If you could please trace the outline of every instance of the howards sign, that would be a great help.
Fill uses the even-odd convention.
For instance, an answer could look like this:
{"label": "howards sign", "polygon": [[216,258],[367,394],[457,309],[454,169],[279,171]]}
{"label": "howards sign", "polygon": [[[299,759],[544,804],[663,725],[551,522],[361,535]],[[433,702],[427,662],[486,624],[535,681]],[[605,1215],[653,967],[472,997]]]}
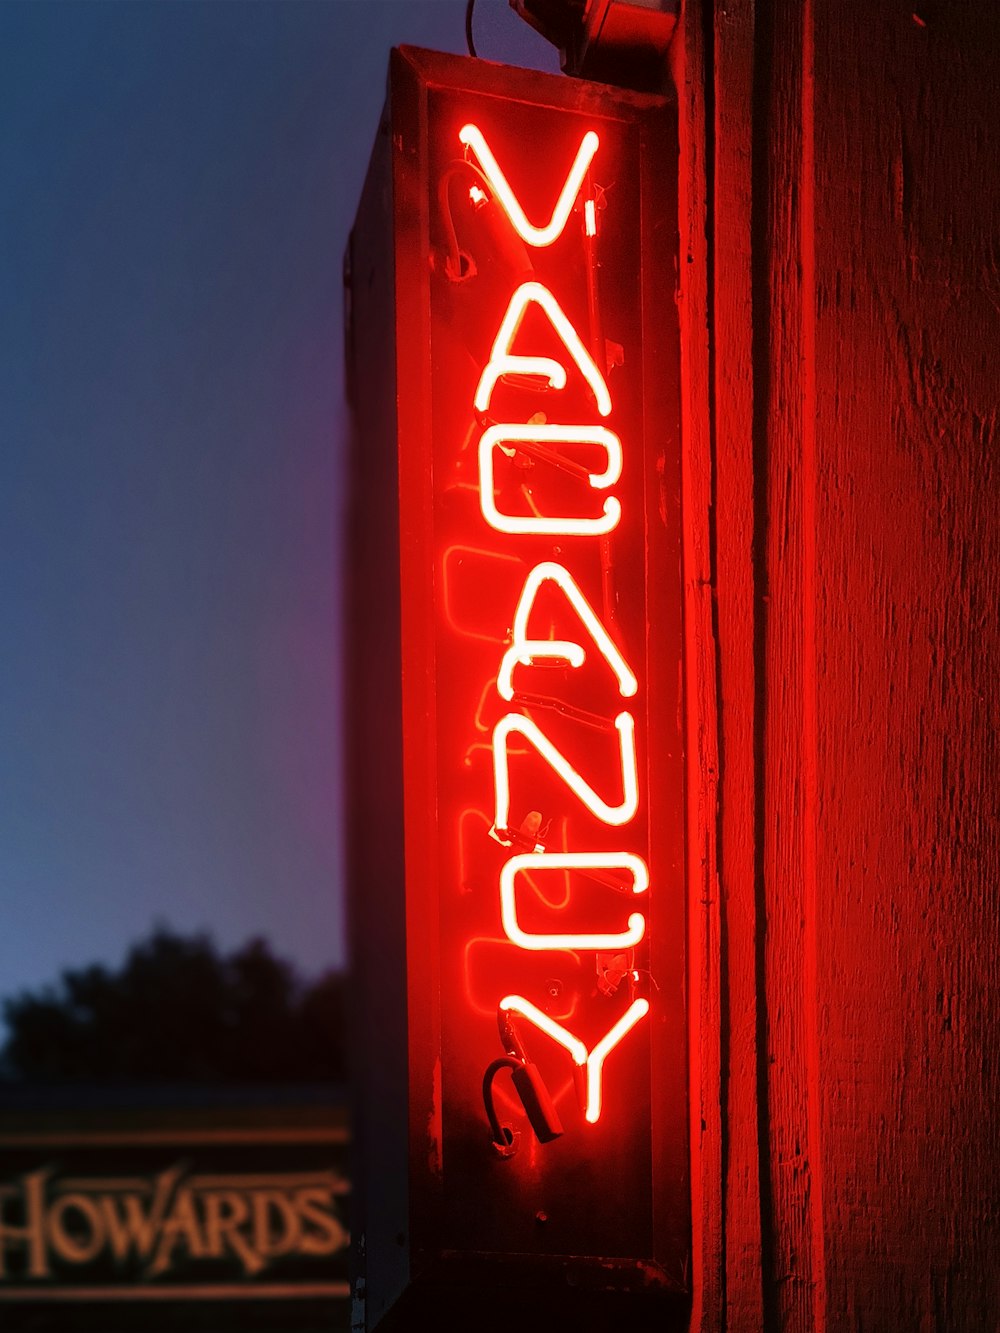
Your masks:
{"label": "howards sign", "polygon": [[245,1107],[188,1112],[147,1107],[140,1111],[97,1114],[83,1110],[27,1116],[0,1115],[0,1327],[17,1327],[13,1306],[81,1306],[104,1302],[291,1302],[284,1326],[296,1328],[296,1309],[306,1301],[346,1313],[348,1224],[347,1129],[342,1107]]}

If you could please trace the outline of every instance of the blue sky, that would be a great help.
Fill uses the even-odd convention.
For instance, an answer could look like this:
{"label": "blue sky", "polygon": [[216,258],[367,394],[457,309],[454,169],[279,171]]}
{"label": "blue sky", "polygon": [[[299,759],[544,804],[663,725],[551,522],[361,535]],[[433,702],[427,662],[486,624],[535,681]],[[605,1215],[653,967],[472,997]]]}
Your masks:
{"label": "blue sky", "polygon": [[[339,697],[338,588],[346,422],[342,370],[340,263],[382,103],[389,47],[402,42],[464,52],[464,0],[189,0],[17,1],[0,6],[0,997],[54,979],[62,966],[117,960],[157,920],[183,931],[208,929],[225,949],[261,933],[308,975],[344,962]],[[555,70],[558,56],[499,0],[477,0],[476,38],[481,55]]]}

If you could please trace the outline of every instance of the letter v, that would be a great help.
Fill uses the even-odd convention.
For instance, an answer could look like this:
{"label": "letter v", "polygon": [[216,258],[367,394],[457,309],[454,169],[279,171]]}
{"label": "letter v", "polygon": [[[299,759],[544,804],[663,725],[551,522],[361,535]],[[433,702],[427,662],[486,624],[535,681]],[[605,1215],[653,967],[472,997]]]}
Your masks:
{"label": "letter v", "polygon": [[459,132],[460,141],[474,152],[491,187],[517,233],[528,245],[538,248],[550,246],[561,234],[586,173],[600,144],[596,132],[589,131],[584,135],[572,166],[564,184],[548,224],[540,229],[530,223],[482,133],[475,125],[467,124]]}

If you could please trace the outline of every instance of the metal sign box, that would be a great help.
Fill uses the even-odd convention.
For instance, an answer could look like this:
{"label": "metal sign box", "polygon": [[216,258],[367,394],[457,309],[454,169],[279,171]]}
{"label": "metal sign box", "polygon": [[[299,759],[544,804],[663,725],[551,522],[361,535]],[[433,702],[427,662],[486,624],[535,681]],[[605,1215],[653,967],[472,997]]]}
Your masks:
{"label": "metal sign box", "polygon": [[351,890],[357,1023],[356,1326],[402,1328],[423,1307],[459,1327],[550,1327],[553,1316],[626,1317],[631,1328],[685,1306],[689,1249],[681,661],[682,652],[675,115],[664,99],[404,47],[391,55],[389,96],[347,255],[349,376],[354,417],[347,624]]}

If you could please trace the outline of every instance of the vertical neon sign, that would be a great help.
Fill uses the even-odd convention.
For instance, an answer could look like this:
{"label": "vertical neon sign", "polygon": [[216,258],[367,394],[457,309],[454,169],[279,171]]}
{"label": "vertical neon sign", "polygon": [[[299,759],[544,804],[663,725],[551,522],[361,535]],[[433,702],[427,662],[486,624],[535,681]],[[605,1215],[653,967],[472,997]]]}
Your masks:
{"label": "vertical neon sign", "polygon": [[[619,986],[606,982],[595,1007],[601,1029],[589,1050],[582,1038],[518,992],[517,955],[512,956],[508,992],[497,995],[500,1029],[514,1072],[531,1067],[520,1041],[511,1037],[513,1019],[565,1050],[585,1076],[575,1080],[585,1124],[595,1124],[601,1117],[607,1059],[651,1011],[648,997],[637,994],[639,975],[634,956],[647,935],[647,916],[634,910],[613,929],[591,923],[548,921],[544,929],[525,930],[518,911],[517,879],[522,876],[537,884],[558,871],[569,886],[564,915],[581,876],[591,877],[606,893],[648,894],[649,869],[631,831],[641,801],[633,711],[620,708],[613,717],[579,716],[576,727],[587,734],[596,728],[616,734],[617,750],[605,746],[598,791],[531,715],[544,710],[573,718],[571,700],[553,692],[543,700],[523,693],[523,680],[555,666],[571,676],[585,666],[588,650],[610,672],[619,698],[632,702],[640,691],[636,673],[607,625],[582,592],[571,566],[593,560],[593,544],[610,563],[610,542],[623,519],[622,501],[614,491],[625,465],[627,441],[603,423],[615,412],[594,318],[583,336],[566,310],[573,292],[560,293],[536,276],[514,286],[481,370],[471,405],[480,434],[476,448],[479,512],[486,529],[505,538],[502,551],[517,556],[526,538],[571,538],[576,544],[560,558],[529,563],[515,605],[495,608],[497,640],[509,644],[497,655],[495,694],[508,707],[491,729],[493,838],[512,855],[499,869],[497,903],[503,936],[520,952],[568,951],[616,958],[625,1005],[609,1001]],[[491,208],[525,247],[526,268],[533,266],[532,253],[567,240],[580,251],[598,236],[595,181],[601,166],[599,133],[585,129],[564,179],[556,181],[549,221],[532,222],[488,135],[477,124],[465,123],[456,136],[481,183],[473,183],[467,198],[476,210]],[[511,755],[533,751],[593,820],[618,834],[615,846],[554,850],[538,839],[542,815],[511,803]],[[569,471],[582,483],[559,512],[543,512],[522,490],[521,514],[498,502],[497,456],[523,464],[537,458]],[[560,594],[562,619],[572,627],[572,637],[540,636],[529,629],[539,596],[545,587]],[[483,1088],[496,1148],[506,1156],[514,1136],[496,1120],[492,1068]],[[560,1136],[549,1116],[539,1136],[544,1143]],[[525,1109],[530,1117],[538,1079],[533,1073]],[[449,271],[455,281],[464,270],[453,255]],[[604,492],[597,514],[586,495]],[[615,610],[607,594],[605,612]]]}
{"label": "vertical neon sign", "polygon": [[[681,1289],[687,1241],[682,757],[680,747],[679,455],[672,112],[659,100],[423,52],[402,52],[395,67],[390,120],[376,150],[391,164],[391,187],[371,176],[351,258],[355,308],[380,292],[391,317],[354,322],[358,409],[373,425],[360,437],[357,464],[369,480],[357,512],[357,627],[363,634],[353,693],[367,797],[356,821],[352,873],[364,955],[372,1095],[365,1109],[365,1127],[406,1118],[407,1189],[382,1206],[389,1171],[373,1135],[370,1152],[382,1241],[367,1227],[366,1252],[393,1266],[404,1234],[411,1273],[526,1261],[563,1288],[568,1255],[602,1286]],[[391,203],[392,264],[384,263],[376,238]],[[380,428],[391,432],[391,453],[372,447]],[[392,706],[393,650],[401,707]],[[395,368],[389,392],[375,368]],[[397,616],[398,641],[379,633]],[[406,1053],[405,1081],[394,1074],[401,1050]]]}

